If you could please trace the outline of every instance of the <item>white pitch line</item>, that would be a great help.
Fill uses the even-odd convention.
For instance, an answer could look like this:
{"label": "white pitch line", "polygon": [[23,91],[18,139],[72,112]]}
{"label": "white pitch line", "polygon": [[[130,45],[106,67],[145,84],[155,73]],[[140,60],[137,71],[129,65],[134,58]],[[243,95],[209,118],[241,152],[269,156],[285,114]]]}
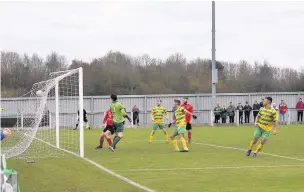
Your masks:
{"label": "white pitch line", "polygon": [[[217,145],[205,143],[193,142],[195,144],[201,145],[214,147],[218,148],[229,149],[241,151],[248,151],[245,149],[238,148],[226,146]],[[270,156],[282,158],[286,159],[295,160],[299,161],[304,162],[304,159],[302,159],[291,157],[285,156],[269,153],[260,152],[260,154],[262,154]]]}
{"label": "white pitch line", "polygon": [[192,168],[168,168],[160,169],[162,168],[152,169],[129,169],[113,170],[116,172],[139,172],[162,171],[170,171],[187,170],[208,170],[225,169],[237,169],[254,168],[274,168],[291,167],[304,167],[304,164],[300,164],[301,165],[264,165],[258,166],[260,165],[254,166],[224,166],[210,167]]}
{"label": "white pitch line", "polygon": [[87,158],[81,158],[88,162],[92,164],[93,165],[94,165],[100,169],[101,169],[109,174],[114,176],[118,178],[123,181],[127,182],[127,183],[132,185],[143,190],[147,192],[155,192],[155,190],[153,190],[147,187],[133,181],[116,173],[113,171]]}

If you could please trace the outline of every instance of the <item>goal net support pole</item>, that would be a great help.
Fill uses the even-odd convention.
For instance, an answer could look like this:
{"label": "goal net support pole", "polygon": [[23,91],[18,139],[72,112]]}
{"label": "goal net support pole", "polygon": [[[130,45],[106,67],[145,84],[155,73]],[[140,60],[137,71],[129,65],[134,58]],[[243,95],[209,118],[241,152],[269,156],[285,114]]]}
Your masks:
{"label": "goal net support pole", "polygon": [[79,151],[80,157],[84,157],[84,135],[83,118],[83,69],[81,68],[77,69],[79,70],[79,121],[80,133],[79,144],[80,148]]}

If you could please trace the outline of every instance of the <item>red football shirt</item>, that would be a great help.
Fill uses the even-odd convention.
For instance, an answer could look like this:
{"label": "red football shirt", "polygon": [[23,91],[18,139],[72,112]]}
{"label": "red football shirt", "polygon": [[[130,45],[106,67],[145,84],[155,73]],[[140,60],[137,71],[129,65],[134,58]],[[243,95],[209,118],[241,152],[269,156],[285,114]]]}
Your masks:
{"label": "red football shirt", "polygon": [[[185,109],[191,113],[193,113],[194,110],[192,105],[187,103],[188,104],[182,104],[181,106]],[[190,114],[186,113],[185,116],[187,124],[188,123],[190,123],[192,116]]]}
{"label": "red football shirt", "polygon": [[280,105],[279,108],[280,113],[282,113],[282,114],[286,113],[287,110],[287,106],[285,105]]}
{"label": "red football shirt", "polygon": [[108,124],[106,125],[113,126],[113,116],[110,110],[110,108],[106,113],[106,114],[103,121],[104,125],[106,123]]}

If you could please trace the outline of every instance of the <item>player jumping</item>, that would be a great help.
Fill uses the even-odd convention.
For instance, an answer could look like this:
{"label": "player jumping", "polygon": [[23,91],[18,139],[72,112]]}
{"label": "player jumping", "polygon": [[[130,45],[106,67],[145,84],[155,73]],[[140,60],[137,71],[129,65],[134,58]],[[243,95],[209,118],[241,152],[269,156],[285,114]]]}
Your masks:
{"label": "player jumping", "polygon": [[261,142],[257,147],[253,155],[254,158],[256,158],[258,152],[260,152],[267,141],[274,124],[273,134],[276,135],[278,127],[278,115],[277,111],[273,108],[271,104],[272,102],[272,98],[270,97],[266,97],[263,102],[264,107],[260,108],[260,110],[257,116],[255,123],[256,129],[255,127],[254,137],[252,141],[251,140],[249,149],[246,154],[247,156],[251,156],[250,155],[254,146],[261,137]]}
{"label": "player jumping", "polygon": [[171,136],[172,141],[175,151],[180,151],[177,143],[176,135],[177,136],[179,136],[179,138],[182,144],[183,150],[181,150],[181,152],[188,152],[189,150],[187,146],[186,139],[185,141],[184,135],[186,132],[186,123],[185,114],[187,113],[191,115],[195,120],[196,118],[196,116],[192,114],[192,113],[185,109],[181,106],[179,105],[181,104],[180,100],[174,100],[175,116],[175,121],[174,119],[172,123],[175,123],[176,125],[176,129],[175,127]]}
{"label": "player jumping", "polygon": [[115,134],[114,133],[113,118],[113,117],[111,112],[109,108],[106,113],[104,117],[103,124],[102,128],[103,127],[104,128],[102,133],[101,134],[100,138],[100,142],[99,146],[96,147],[96,149],[100,149],[104,147],[103,146],[104,139],[105,137],[109,145],[109,149],[114,152],[115,151],[113,147],[112,146],[112,142],[111,135]]}
{"label": "player jumping", "polygon": [[150,139],[149,142],[151,145],[155,132],[158,130],[156,129],[161,129],[164,133],[166,141],[166,143],[169,143],[168,134],[167,130],[165,127],[164,119],[163,118],[164,114],[166,115],[166,119],[169,119],[169,115],[165,107],[161,106],[162,100],[157,100],[157,104],[156,106],[152,108],[151,119],[153,122],[152,127],[152,131],[150,135]]}
{"label": "player jumping", "polygon": [[115,132],[115,136],[113,140],[113,148],[116,149],[116,146],[123,136],[124,125],[125,119],[126,118],[130,121],[128,122],[132,122],[132,121],[127,115],[126,111],[124,107],[121,103],[117,101],[117,95],[111,94],[112,103],[110,106],[111,113],[113,114],[113,121]]}
{"label": "player jumping", "polygon": [[[86,125],[85,124],[85,128],[90,130],[91,129],[89,124],[88,121],[87,117],[87,113],[85,109],[83,109],[83,120]],[[78,119],[76,125],[76,127],[72,130],[77,130],[79,123],[79,109],[77,113],[78,115]]]}
{"label": "player jumping", "polygon": [[[188,132],[188,143],[191,144],[192,134],[192,116],[188,113],[185,114],[186,121],[187,125],[186,123],[186,129]],[[184,97],[183,100],[183,104],[181,106],[188,111],[193,114],[194,112],[193,106],[192,105],[188,103],[188,97]]]}

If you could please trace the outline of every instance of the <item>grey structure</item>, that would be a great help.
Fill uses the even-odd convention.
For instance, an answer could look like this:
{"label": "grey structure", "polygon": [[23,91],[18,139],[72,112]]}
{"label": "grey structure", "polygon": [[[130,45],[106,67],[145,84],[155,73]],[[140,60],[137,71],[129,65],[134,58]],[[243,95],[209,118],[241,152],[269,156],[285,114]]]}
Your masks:
{"label": "grey structure", "polygon": [[[193,105],[198,118],[193,124],[210,124],[212,115],[211,111],[214,107],[212,104],[212,94],[178,94],[174,95],[125,95],[119,96],[119,101],[124,104],[127,111],[131,113],[132,107],[136,104],[141,110],[140,118],[145,126],[151,124],[150,117],[151,108],[156,104],[156,98],[161,98],[165,107],[166,107],[168,111],[171,111],[174,99],[181,99],[185,96],[189,97],[189,102]],[[273,102],[279,104],[281,100],[284,100],[290,110],[291,122],[296,122],[296,114],[295,107],[296,103],[300,97],[304,98],[304,92],[275,92],[271,93],[236,93],[216,94],[217,101],[222,105],[228,106],[230,101],[235,105],[240,101],[243,105],[247,100],[251,106],[256,99],[259,103],[263,97],[268,96],[273,97]],[[103,119],[104,112],[109,108],[111,101],[109,96],[94,96],[92,97],[84,96],[84,108],[88,113],[88,117],[90,124],[94,127],[100,127]],[[31,103],[35,104],[35,99],[31,98],[2,98],[1,106],[4,110],[2,112],[2,117],[15,117],[23,111],[23,108]],[[68,126],[74,127],[74,122],[76,123],[77,118],[76,114],[78,109],[75,108],[77,100],[72,97],[66,98],[62,97],[59,104],[60,112],[60,123],[67,127]],[[47,103],[47,109],[51,114],[52,121],[54,121],[55,107],[53,98],[50,98]],[[69,125],[65,123],[69,121]],[[35,111],[32,112],[34,115]]]}

